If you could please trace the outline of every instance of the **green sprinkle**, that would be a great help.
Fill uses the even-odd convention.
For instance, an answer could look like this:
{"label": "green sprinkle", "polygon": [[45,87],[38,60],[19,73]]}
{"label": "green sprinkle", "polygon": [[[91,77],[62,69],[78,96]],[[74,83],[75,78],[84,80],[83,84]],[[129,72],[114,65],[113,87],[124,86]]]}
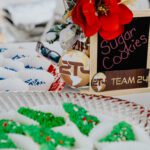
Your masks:
{"label": "green sprinkle", "polygon": [[65,136],[61,133],[57,132],[55,132],[52,130],[48,128],[39,127],[37,126],[31,125],[29,126],[24,126],[24,131],[26,134],[27,135],[31,137],[34,141],[35,142],[41,145],[41,150],[45,150],[44,148],[46,147],[47,150],[51,149],[51,147],[56,148],[58,145],[69,148],[74,146],[75,142],[75,139],[70,137]]}
{"label": "green sprinkle", "polygon": [[110,134],[109,134],[105,137],[98,141],[101,142],[112,142],[127,141],[135,141],[135,135],[134,133],[131,125],[125,122],[120,122],[119,124],[115,125],[113,129]]}
{"label": "green sprinkle", "polygon": [[0,133],[0,149],[9,148],[17,148],[15,144],[13,142],[6,134],[2,133]]}
{"label": "green sprinkle", "polygon": [[18,111],[19,113],[31,119],[33,119],[33,120],[38,122],[40,126],[45,127],[53,128],[54,127],[61,126],[65,124],[65,121],[63,117],[56,117],[51,113],[46,113],[39,111],[38,111],[28,108],[21,107]]}
{"label": "green sprinkle", "polygon": [[65,103],[63,106],[65,111],[69,114],[69,117],[72,122],[76,124],[76,125],[80,131],[82,134],[83,132],[83,134],[88,136],[90,132],[94,127],[100,123],[99,119],[97,117],[89,115],[88,114],[87,110],[84,109],[84,108],[74,104],[70,103]]}

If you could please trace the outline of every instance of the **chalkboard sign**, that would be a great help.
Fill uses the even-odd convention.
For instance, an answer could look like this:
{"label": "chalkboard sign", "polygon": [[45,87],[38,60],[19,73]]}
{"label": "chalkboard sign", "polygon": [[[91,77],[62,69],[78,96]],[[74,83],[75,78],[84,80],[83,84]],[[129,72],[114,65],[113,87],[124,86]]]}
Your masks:
{"label": "chalkboard sign", "polygon": [[143,12],[136,12],[133,20],[130,24],[126,25],[124,33],[115,39],[110,41],[105,40],[97,34],[91,38],[91,45],[90,49],[91,55],[91,71],[90,75],[91,77],[91,91],[97,92],[101,92],[118,90],[122,90],[124,95],[125,90],[132,89],[136,89],[136,91],[140,91],[135,88],[142,88],[141,90],[149,89],[150,91],[149,84],[149,80],[150,58],[150,11],[145,11]]}
{"label": "chalkboard sign", "polygon": [[148,45],[149,33],[149,29],[150,17],[143,17],[139,18],[134,18],[134,19],[131,23],[131,24],[125,26],[125,32],[120,36],[114,40],[110,41],[103,40],[98,34],[98,55],[97,59],[98,64],[97,68],[97,72],[105,71],[120,70],[126,70],[133,69],[146,68],[147,66]]}

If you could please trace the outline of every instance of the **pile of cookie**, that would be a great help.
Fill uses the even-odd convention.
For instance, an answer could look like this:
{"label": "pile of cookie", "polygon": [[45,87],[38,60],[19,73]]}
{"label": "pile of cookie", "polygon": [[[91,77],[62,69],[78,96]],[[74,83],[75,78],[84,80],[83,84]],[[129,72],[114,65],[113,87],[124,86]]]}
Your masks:
{"label": "pile of cookie", "polygon": [[125,150],[129,150],[135,148],[138,150],[142,147],[145,150],[149,150],[149,143],[150,139],[143,129],[138,126],[123,120],[116,123],[115,119],[103,114],[97,114],[78,105],[71,103],[64,103],[61,105],[54,106],[50,105],[38,107],[33,109],[25,107],[21,107],[15,112],[11,112],[7,114],[0,116],[0,149],[9,149],[40,150],[96,150],[113,150],[122,146]]}
{"label": "pile of cookie", "polygon": [[[64,82],[60,79],[59,75],[56,70],[57,70],[56,66],[50,61],[41,56],[34,50],[32,51],[27,49],[19,48],[13,48],[13,45],[10,50],[10,48],[0,48],[0,91],[30,91],[28,90],[35,91],[58,91],[62,89],[64,85]],[[54,85],[55,83],[55,87],[54,89]]]}

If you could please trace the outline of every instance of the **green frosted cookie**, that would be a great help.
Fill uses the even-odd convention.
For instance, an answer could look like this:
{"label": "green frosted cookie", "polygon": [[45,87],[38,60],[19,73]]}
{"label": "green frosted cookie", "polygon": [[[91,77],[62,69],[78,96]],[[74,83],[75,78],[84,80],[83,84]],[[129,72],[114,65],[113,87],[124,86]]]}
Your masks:
{"label": "green frosted cookie", "polygon": [[97,117],[89,115],[87,111],[87,110],[84,109],[84,108],[74,104],[70,103],[65,103],[63,106],[65,111],[69,114],[69,117],[72,122],[76,124],[76,125],[80,131],[82,134],[83,132],[83,134],[88,136],[90,132],[94,127],[100,123],[100,121]]}
{"label": "green frosted cookie", "polygon": [[63,117],[56,117],[51,113],[46,113],[39,111],[38,111],[28,108],[21,107],[18,111],[18,113],[19,113],[33,120],[38,122],[40,126],[45,127],[51,128],[54,127],[61,126],[65,124],[65,121]]}
{"label": "green frosted cookie", "polygon": [[0,149],[4,149],[8,148],[6,149],[13,148],[15,148],[13,149],[17,148],[15,144],[13,142],[6,134],[2,133],[0,133]]}
{"label": "green frosted cookie", "polygon": [[46,147],[47,150],[51,149],[51,147],[55,148],[59,145],[65,147],[69,147],[67,148],[73,147],[75,143],[75,139],[67,136],[65,136],[61,133],[55,132],[52,130],[48,128],[44,128],[32,125],[28,126],[25,126],[24,128],[24,132],[34,140],[34,142],[38,143],[40,145],[40,149],[43,150],[45,150]]}
{"label": "green frosted cookie", "polygon": [[6,133],[13,133],[20,134],[24,134],[23,129],[23,125],[20,124],[10,120],[5,119],[1,119],[3,120],[0,120],[0,133],[3,133],[1,132]]}
{"label": "green frosted cookie", "polygon": [[136,139],[135,140],[135,135],[134,133],[131,125],[125,122],[121,122],[116,125],[114,127],[110,134],[109,134],[105,137],[98,141],[101,142],[112,142],[127,141],[135,141]]}

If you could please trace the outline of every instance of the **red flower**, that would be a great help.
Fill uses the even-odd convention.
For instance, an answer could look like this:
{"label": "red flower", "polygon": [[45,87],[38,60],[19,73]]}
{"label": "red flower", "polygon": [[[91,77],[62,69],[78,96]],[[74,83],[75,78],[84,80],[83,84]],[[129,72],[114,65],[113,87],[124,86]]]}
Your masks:
{"label": "red flower", "polygon": [[129,24],[132,21],[133,17],[133,13],[124,5],[120,3],[120,0],[78,0],[76,5],[73,9],[72,14],[72,18],[73,22],[80,26],[87,37],[89,37],[99,32],[100,36],[107,40],[111,40],[114,39],[124,32],[124,26],[125,24]]}

